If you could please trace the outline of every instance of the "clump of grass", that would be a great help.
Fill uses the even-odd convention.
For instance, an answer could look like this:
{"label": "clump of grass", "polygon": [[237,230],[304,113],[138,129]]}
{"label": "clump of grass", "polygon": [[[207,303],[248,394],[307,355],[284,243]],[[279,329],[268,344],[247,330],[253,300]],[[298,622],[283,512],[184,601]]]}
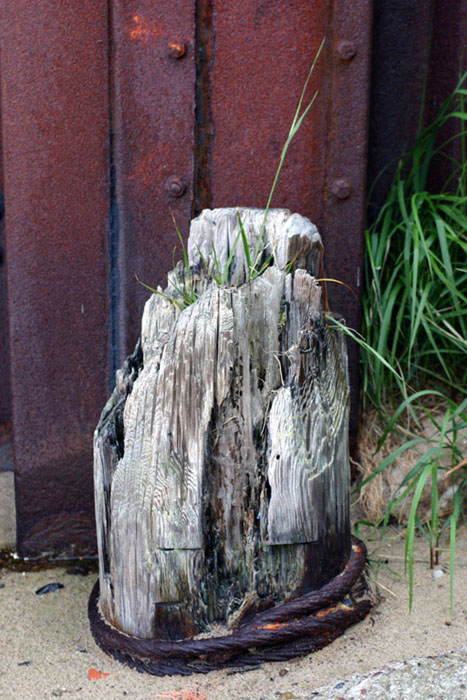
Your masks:
{"label": "clump of grass", "polygon": [[[438,564],[440,535],[445,528],[449,528],[451,588],[451,610],[456,528],[463,515],[462,508],[467,480],[467,461],[459,449],[458,434],[467,428],[466,370],[467,328],[467,160],[466,155],[467,113],[465,107],[467,72],[442,108],[436,120],[420,132],[413,149],[401,160],[386,200],[375,221],[365,232],[366,253],[364,279],[362,336],[345,329],[362,347],[362,369],[363,401],[376,407],[382,421],[383,431],[377,447],[378,452],[390,434],[399,433],[400,443],[361,484],[361,488],[389,468],[399,457],[423,444],[423,450],[393,494],[380,521],[383,535],[392,515],[403,500],[410,496],[411,504],[407,519],[405,561],[409,576],[410,608],[413,601],[413,549],[415,532],[420,531],[428,540],[431,566]],[[441,191],[430,192],[430,180],[437,158],[450,158],[451,174]],[[439,487],[441,478],[451,478],[452,511],[448,519],[441,523],[439,511]],[[429,517],[422,522],[419,508],[423,493],[429,488],[431,505]],[[423,415],[431,421],[433,429],[429,440],[416,434]],[[441,420],[425,407],[427,396],[436,398],[442,409]],[[442,135],[447,124],[455,126],[455,136],[443,142]],[[461,157],[455,161],[447,148],[454,139]],[[414,436],[408,435],[407,424],[413,426]]]}
{"label": "clump of grass", "polygon": [[166,299],[174,304],[179,311],[181,311],[197,301],[199,295],[195,288],[192,277],[187,253],[180,230],[177,225],[174,214],[172,214],[173,221],[177,236],[181,244],[183,256],[183,262],[178,263],[175,267],[173,274],[168,276],[168,282],[174,293],[164,293],[159,289],[155,289],[142,281],[135,275],[137,282],[153,293]]}
{"label": "clump of grass", "polygon": [[[443,106],[437,119],[420,133],[413,149],[400,163],[386,200],[374,223],[365,233],[366,254],[364,267],[363,334],[368,343],[387,363],[365,352],[362,357],[363,398],[383,410],[397,394],[406,395],[407,387],[419,388],[422,382],[440,383],[452,393],[462,391],[465,386],[467,366],[464,360],[467,347],[467,180],[466,137],[467,113],[464,106],[466,74]],[[458,126],[456,132],[461,157],[459,162],[452,162],[452,174],[440,193],[429,191],[429,179],[438,157],[453,158],[445,152],[449,142],[439,143],[439,136],[446,124],[455,121]],[[397,370],[397,374],[390,371],[388,365]]]}

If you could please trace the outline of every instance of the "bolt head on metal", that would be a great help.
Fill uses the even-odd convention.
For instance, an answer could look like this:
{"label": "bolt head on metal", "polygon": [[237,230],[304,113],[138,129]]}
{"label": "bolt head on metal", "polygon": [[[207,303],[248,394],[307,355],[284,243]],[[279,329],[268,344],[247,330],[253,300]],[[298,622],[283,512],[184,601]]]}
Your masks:
{"label": "bolt head on metal", "polygon": [[184,42],[173,40],[175,41],[169,41],[167,47],[168,54],[171,58],[175,59],[179,59],[183,57],[186,53],[187,46]]}
{"label": "bolt head on metal", "polygon": [[166,188],[171,197],[181,197],[186,191],[186,183],[180,178],[176,176],[171,176],[166,182]]}
{"label": "bolt head on metal", "polygon": [[357,47],[355,43],[347,40],[342,40],[344,41],[339,42],[337,46],[337,52],[342,61],[350,61],[356,56],[357,52]]}
{"label": "bolt head on metal", "polygon": [[341,178],[334,180],[331,184],[330,189],[337,199],[343,200],[347,199],[350,195],[352,190],[351,184],[346,180]]}

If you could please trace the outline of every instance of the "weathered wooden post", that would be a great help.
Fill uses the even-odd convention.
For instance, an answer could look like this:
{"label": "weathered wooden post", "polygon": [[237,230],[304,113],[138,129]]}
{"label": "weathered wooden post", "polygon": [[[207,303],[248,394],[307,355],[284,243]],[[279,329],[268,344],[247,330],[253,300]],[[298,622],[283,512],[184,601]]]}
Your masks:
{"label": "weathered wooden post", "polygon": [[[308,220],[286,210],[270,210],[263,229],[264,210],[232,209],[205,210],[191,225],[186,264],[179,264],[169,275],[169,285],[163,294],[153,294],[145,306],[140,344],[118,373],[116,389],[104,410],[95,434],[95,491],[100,573],[100,611],[106,623],[95,612],[96,591],[90,605],[94,633],[99,644],[116,656],[159,673],[211,668],[227,663],[250,663],[265,660],[256,649],[271,643],[276,651],[282,637],[270,636],[290,618],[276,611],[291,610],[293,619],[310,614],[309,606],[300,612],[300,602],[314,600],[311,610],[337,602],[346,591],[325,596],[317,607],[318,594],[351,579],[346,592],[358,576],[365,558],[358,544],[351,545],[349,509],[348,420],[348,379],[344,337],[328,329],[323,313],[318,268],[322,246],[316,227]],[[312,616],[311,624],[329,623],[305,643],[287,644],[289,656],[322,646],[368,611],[368,601],[331,610],[340,620],[333,631],[328,613]],[[215,622],[228,628],[216,647],[215,639],[188,639],[211,630]],[[131,647],[132,635],[142,647]],[[260,641],[266,630],[269,642]]]}

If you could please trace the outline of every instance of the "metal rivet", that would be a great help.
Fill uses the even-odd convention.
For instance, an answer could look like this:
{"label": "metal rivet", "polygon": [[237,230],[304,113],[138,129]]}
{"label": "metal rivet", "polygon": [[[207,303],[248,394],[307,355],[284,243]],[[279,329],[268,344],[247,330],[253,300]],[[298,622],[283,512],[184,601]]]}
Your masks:
{"label": "metal rivet", "polygon": [[166,188],[169,193],[172,197],[181,197],[186,191],[186,183],[180,178],[176,176],[171,176],[166,182]]}
{"label": "metal rivet", "polygon": [[350,61],[356,56],[357,52],[357,47],[355,43],[347,40],[342,40],[344,41],[339,42],[337,46],[337,52],[342,61]]}
{"label": "metal rivet", "polygon": [[337,199],[343,200],[347,199],[350,195],[352,190],[352,185],[346,180],[342,178],[334,180],[331,184],[330,189]]}
{"label": "metal rivet", "polygon": [[168,53],[171,58],[175,59],[179,59],[183,57],[186,53],[187,48],[185,43],[180,41],[169,41],[167,47]]}

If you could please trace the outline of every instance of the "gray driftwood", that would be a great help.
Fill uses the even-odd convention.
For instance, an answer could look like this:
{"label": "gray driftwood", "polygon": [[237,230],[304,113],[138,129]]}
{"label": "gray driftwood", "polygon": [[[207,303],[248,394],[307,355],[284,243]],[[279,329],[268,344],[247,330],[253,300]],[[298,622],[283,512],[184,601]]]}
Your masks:
{"label": "gray driftwood", "polygon": [[[233,626],[261,609],[323,584],[343,569],[349,552],[348,383],[344,336],[330,332],[323,319],[320,285],[316,280],[322,240],[311,221],[283,209],[268,213],[263,242],[263,260],[272,255],[272,263],[250,282],[242,242],[238,243],[229,270],[229,284],[219,287],[211,278],[214,255],[222,269],[238,237],[237,209],[206,210],[192,222],[188,248],[191,282],[199,294],[199,300],[183,309],[176,287],[181,287],[184,270],[180,264],[170,275],[166,293],[179,304],[153,293],[144,310],[140,344],[118,373],[115,391],[104,410],[95,434],[95,492],[100,564],[100,606],[105,619],[122,630],[140,637],[166,636],[174,639],[206,631],[215,620]],[[253,258],[263,217],[262,210],[239,209]]]}

